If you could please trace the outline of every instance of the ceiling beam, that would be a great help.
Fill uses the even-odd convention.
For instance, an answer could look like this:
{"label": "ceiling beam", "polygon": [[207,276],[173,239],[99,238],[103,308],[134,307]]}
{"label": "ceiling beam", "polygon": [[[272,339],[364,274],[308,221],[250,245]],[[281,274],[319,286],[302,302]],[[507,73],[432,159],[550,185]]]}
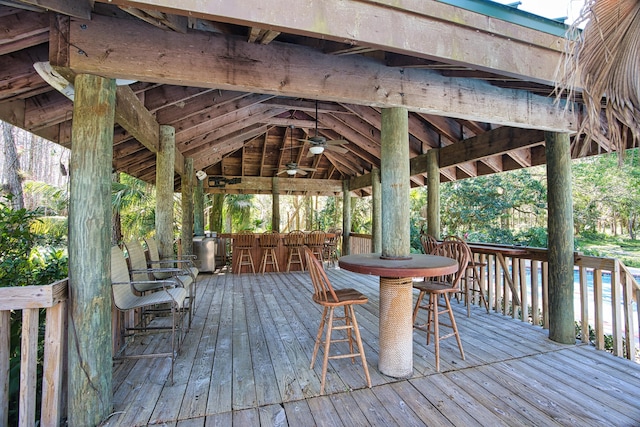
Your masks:
{"label": "ceiling beam", "polygon": [[[307,178],[278,178],[279,184],[280,194],[298,194],[302,193],[324,195],[334,195],[342,192],[342,180],[315,179]],[[204,190],[209,193],[223,193],[227,194],[242,193],[271,193],[272,189],[273,177],[241,177],[241,182],[237,184],[226,184],[226,186],[221,188],[208,187],[208,183],[205,179],[205,186]],[[235,177],[224,177],[230,179]]]}
{"label": "ceiling beam", "polygon": [[[327,100],[380,107],[403,107],[413,111],[519,127],[534,128],[560,132],[576,131],[577,114],[557,106],[552,98],[534,95],[523,90],[503,89],[479,80],[445,77],[431,70],[399,69],[387,67],[372,59],[356,55],[343,57],[322,54],[310,48],[274,42],[268,45],[250,44],[239,38],[217,34],[183,34],[163,31],[140,22],[116,19],[95,15],[91,21],[71,22],[78,25],[61,24],[52,29],[50,60],[57,67],[67,67],[75,72],[161,83],[276,94],[295,97],[322,98]],[[167,69],[178,63],[182,64],[181,73],[167,73]],[[69,34],[62,34],[57,30],[64,27]]]}
{"label": "ceiling beam", "polygon": [[[177,2],[170,0],[98,0],[121,5],[153,6],[179,14],[211,19],[228,23],[259,27],[350,44],[353,48],[360,46],[459,64],[486,71],[495,72],[549,84],[554,81],[554,73],[564,47],[564,39],[495,18],[432,0],[362,0],[356,1],[328,0],[313,2],[270,1],[266,6],[264,0],[243,0],[243,7],[237,7],[237,0],[220,0],[213,2],[204,2],[200,0],[184,0]],[[382,29],[393,28],[393,37],[389,37],[389,32]]]}

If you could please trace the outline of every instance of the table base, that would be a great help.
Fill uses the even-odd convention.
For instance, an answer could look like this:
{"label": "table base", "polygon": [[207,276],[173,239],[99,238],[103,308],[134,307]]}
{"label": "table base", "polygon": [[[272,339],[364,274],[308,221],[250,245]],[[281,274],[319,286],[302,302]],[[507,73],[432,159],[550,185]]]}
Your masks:
{"label": "table base", "polygon": [[380,347],[379,356],[379,371],[385,375],[397,378],[407,378],[413,376],[413,334],[412,315],[413,305],[412,278],[388,278],[380,277],[380,305],[379,338]]}

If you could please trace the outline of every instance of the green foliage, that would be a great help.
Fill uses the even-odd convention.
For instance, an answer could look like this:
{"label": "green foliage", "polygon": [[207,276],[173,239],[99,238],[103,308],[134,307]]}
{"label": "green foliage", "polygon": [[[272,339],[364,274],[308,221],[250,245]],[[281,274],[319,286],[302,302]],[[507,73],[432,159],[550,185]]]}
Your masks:
{"label": "green foliage", "polygon": [[122,226],[122,232],[124,240],[137,239],[151,235],[155,229],[155,187],[143,181],[125,174],[120,174],[120,182],[112,182],[112,206],[114,211],[119,213]]}
{"label": "green foliage", "polygon": [[[40,212],[23,209],[12,210],[10,195],[5,202],[0,200],[0,286],[36,286],[49,284],[68,276],[68,258],[66,252],[63,248],[56,248],[49,246],[37,246],[48,240],[34,232],[34,225],[40,222],[38,217]],[[11,425],[17,425],[20,367],[21,330],[22,326],[21,315],[20,311],[12,311],[10,317],[10,341],[9,354],[10,358],[9,401],[9,420]],[[38,383],[42,381],[43,334],[45,317],[41,312],[40,323],[38,366]],[[40,400],[41,387],[37,387],[37,400]]]}
{"label": "green foliage", "polygon": [[230,226],[229,232],[235,232],[243,230],[253,230],[255,225],[252,222],[251,214],[254,198],[255,196],[251,194],[234,194],[234,195],[225,195],[225,215]]}

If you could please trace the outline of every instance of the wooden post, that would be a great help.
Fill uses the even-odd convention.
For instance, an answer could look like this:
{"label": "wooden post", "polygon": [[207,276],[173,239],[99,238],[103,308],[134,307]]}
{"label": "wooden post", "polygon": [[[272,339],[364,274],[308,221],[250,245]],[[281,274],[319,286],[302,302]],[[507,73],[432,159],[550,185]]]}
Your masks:
{"label": "wooden post", "polygon": [[193,255],[193,230],[194,216],[193,189],[194,177],[193,158],[185,158],[184,167],[184,173],[181,180],[182,198],[182,224],[181,237],[183,254],[188,255]]}
{"label": "wooden post", "polygon": [[203,185],[203,181],[196,179],[196,185],[194,191],[194,235],[199,236],[204,236],[204,200]]}
{"label": "wooden post", "polygon": [[73,109],[69,220],[69,290],[70,294],[68,352],[68,424],[72,426],[98,425],[107,419],[112,410],[112,354],[110,258],[110,243],[112,210],[111,199],[111,177],[116,86],[114,80],[91,75],[80,74],[75,79],[75,97]]}
{"label": "wooden post", "polygon": [[279,188],[279,177],[273,177],[272,180],[272,230],[280,233],[280,211]]}
{"label": "wooden post", "polygon": [[351,204],[349,186],[349,179],[343,181],[343,223],[342,246],[342,250],[341,255],[348,255],[350,252],[349,243],[350,245],[351,219]]}
{"label": "wooden post", "polygon": [[571,160],[569,135],[564,133],[545,132],[548,193],[548,246],[549,268],[548,274],[549,280],[549,338],[554,341],[567,344],[572,344],[576,342],[574,320],[574,258],[573,215],[571,177]]}
{"label": "wooden post", "polygon": [[427,153],[427,230],[428,234],[440,240],[440,230],[441,226],[440,217],[440,183],[439,160],[439,149],[430,149]]}
{"label": "wooden post", "polygon": [[382,204],[382,256],[392,258],[400,258],[410,256],[410,216],[409,201],[410,181],[409,158],[408,123],[408,111],[404,108],[386,108],[382,110],[381,135],[381,182]]}
{"label": "wooden post", "polygon": [[[408,127],[408,111],[404,108],[386,108],[382,110],[381,129],[381,169],[382,227],[382,257],[398,259],[410,257],[409,195],[410,183]],[[380,277],[380,313],[379,332],[380,350],[378,367],[383,374],[394,377],[406,378],[413,374],[413,330],[412,319],[413,303],[412,278],[390,278]]]}
{"label": "wooden post", "polygon": [[378,253],[382,251],[382,220],[381,216],[382,206],[382,200],[380,178],[380,170],[377,168],[373,168],[371,172],[372,186],[372,250],[374,253]]}
{"label": "wooden post", "polygon": [[161,125],[159,129],[160,130],[159,143],[159,149],[156,155],[157,166],[156,167],[156,212],[155,217],[156,239],[158,244],[159,254],[162,259],[171,259],[175,258],[174,254],[173,243],[174,238],[173,225],[174,220],[173,215],[174,211],[173,206],[175,159],[175,128],[170,126]]}
{"label": "wooden post", "polygon": [[224,202],[224,194],[220,193],[213,194],[213,203],[210,218],[210,230],[215,231],[219,233],[223,232],[223,222],[222,213]]}

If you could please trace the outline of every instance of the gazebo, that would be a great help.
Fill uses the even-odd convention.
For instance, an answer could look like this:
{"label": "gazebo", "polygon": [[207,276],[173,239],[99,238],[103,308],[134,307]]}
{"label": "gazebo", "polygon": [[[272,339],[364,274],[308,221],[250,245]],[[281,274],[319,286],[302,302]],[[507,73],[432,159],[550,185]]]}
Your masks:
{"label": "gazebo", "polygon": [[[573,264],[570,169],[571,156],[599,154],[604,148],[594,140],[583,150],[571,150],[583,105],[579,89],[572,100],[554,98],[556,71],[565,48],[566,25],[486,0],[358,1],[329,0],[320,2],[154,0],[42,1],[2,1],[0,119],[72,149],[69,230],[71,316],[75,329],[69,344],[69,361],[69,417],[77,423],[89,422],[88,413],[102,420],[109,406],[110,377],[100,373],[110,368],[110,297],[109,268],[110,186],[112,170],[122,171],[156,185],[158,198],[156,226],[161,250],[166,254],[172,246],[172,193],[183,192],[182,234],[185,252],[192,250],[194,192],[274,194],[275,213],[279,194],[374,195],[374,250],[398,257],[408,253],[406,198],[411,187],[429,186],[429,233],[439,235],[438,183],[546,164],[549,178],[550,339],[563,343],[575,343],[573,316],[566,308],[572,304]],[[84,393],[92,387],[100,393]]]}

